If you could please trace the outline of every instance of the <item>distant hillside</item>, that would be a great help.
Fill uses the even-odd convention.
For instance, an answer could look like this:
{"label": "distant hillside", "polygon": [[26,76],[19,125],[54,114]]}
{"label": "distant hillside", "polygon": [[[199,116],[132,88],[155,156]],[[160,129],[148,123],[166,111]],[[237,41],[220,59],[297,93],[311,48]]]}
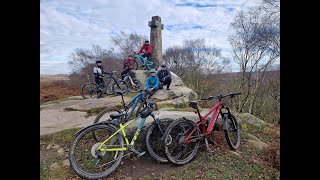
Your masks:
{"label": "distant hillside", "polygon": [[50,81],[54,81],[61,80],[66,81],[70,80],[68,76],[70,75],[64,74],[50,75],[40,74],[40,81],[45,82]]}

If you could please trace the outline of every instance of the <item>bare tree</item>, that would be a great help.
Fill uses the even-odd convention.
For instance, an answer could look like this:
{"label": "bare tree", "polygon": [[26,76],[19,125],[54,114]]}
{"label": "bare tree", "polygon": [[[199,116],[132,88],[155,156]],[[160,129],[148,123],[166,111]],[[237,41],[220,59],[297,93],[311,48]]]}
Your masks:
{"label": "bare tree", "polygon": [[137,51],[141,46],[143,41],[147,39],[146,36],[144,36],[134,33],[127,34],[123,32],[120,32],[111,37],[112,44],[114,42],[115,47],[107,50],[98,45],[92,45],[92,49],[80,49],[82,48],[77,49],[71,54],[69,64],[73,69],[72,75],[69,77],[78,83],[84,83],[79,79],[86,79],[86,81],[90,81],[94,78],[92,70],[95,65],[95,61],[101,60],[104,67],[107,72],[112,70],[118,71],[122,68],[123,60],[128,54],[132,54],[132,51]]}
{"label": "bare tree", "polygon": [[212,74],[221,72],[224,67],[230,62],[221,55],[221,49],[214,47],[206,47],[204,39],[194,39],[192,40],[185,40],[182,46],[174,46],[167,49],[163,57],[164,60],[170,69],[172,71],[182,78],[185,84],[197,92],[200,97],[206,92],[212,90],[213,84],[208,82],[212,79],[207,78]]}
{"label": "bare tree", "polygon": [[114,45],[116,45],[117,49],[119,52],[119,54],[122,59],[126,57],[128,54],[132,54],[134,50],[135,52],[139,50],[142,44],[146,39],[147,41],[147,36],[134,33],[126,34],[126,33],[121,31],[120,33],[116,33],[115,35],[111,37],[111,40]]}
{"label": "bare tree", "polygon": [[113,49],[107,50],[97,45],[93,45],[91,49],[76,49],[76,51],[71,54],[69,64],[73,69],[72,76],[71,74],[70,79],[73,79],[75,83],[76,82],[83,83],[83,81],[80,81],[79,78],[83,78],[87,81],[91,81],[94,77],[93,76],[93,66],[94,68],[96,60],[101,60],[103,65],[104,66],[106,71],[116,70],[121,68],[122,62],[116,57],[114,57],[114,53],[115,54]]}
{"label": "bare tree", "polygon": [[248,12],[240,11],[231,25],[235,30],[235,34],[229,37],[229,41],[232,47],[235,60],[240,66],[241,75],[239,87],[243,95],[239,100],[239,111],[241,112],[246,104],[249,103],[248,109],[250,114],[252,112],[257,93],[263,83],[266,72],[271,65],[279,58],[280,52],[280,39],[278,23],[274,18],[270,18],[270,13],[265,10],[265,6],[252,7]]}

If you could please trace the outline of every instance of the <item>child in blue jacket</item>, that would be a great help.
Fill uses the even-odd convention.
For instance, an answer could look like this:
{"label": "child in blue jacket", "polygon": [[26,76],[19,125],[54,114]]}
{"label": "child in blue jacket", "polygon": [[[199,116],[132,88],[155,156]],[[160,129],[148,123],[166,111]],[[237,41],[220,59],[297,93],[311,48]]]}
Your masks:
{"label": "child in blue jacket", "polygon": [[158,89],[159,82],[159,78],[156,75],[156,70],[154,69],[152,69],[150,70],[151,76],[149,76],[146,80],[146,89],[148,92],[150,98]]}

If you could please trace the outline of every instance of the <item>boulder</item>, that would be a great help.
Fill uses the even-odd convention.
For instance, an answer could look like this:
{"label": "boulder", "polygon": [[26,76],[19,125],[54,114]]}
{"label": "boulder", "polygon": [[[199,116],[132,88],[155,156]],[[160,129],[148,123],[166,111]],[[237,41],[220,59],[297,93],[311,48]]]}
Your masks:
{"label": "boulder", "polygon": [[267,147],[268,147],[268,143],[267,145],[265,142],[258,140],[248,139],[250,140],[246,140],[249,142],[254,146],[261,150]]}
{"label": "boulder", "polygon": [[[131,70],[132,74],[133,73],[135,78],[137,79],[145,86],[146,79],[150,76],[149,70]],[[172,78],[171,86],[184,86],[184,84],[180,77],[178,77],[175,73],[171,72]]]}
{"label": "boulder", "polygon": [[[166,90],[166,86],[165,85],[163,90],[159,90],[150,98],[155,100],[161,104],[169,104],[178,105],[182,104],[191,100],[195,100],[198,97],[196,93],[191,89],[185,86],[183,82],[180,77],[178,77],[175,73],[171,72],[172,76],[172,81],[171,83],[170,90]],[[145,87],[145,84],[146,80],[149,75],[150,74],[148,70],[132,70],[132,73],[134,73],[137,80],[138,79]]]}
{"label": "boulder", "polygon": [[245,113],[239,116],[239,120],[243,123],[250,125],[255,125],[253,126],[261,127],[263,125],[267,125],[265,124],[267,123],[262,120],[256,117],[251,114],[247,113]]}

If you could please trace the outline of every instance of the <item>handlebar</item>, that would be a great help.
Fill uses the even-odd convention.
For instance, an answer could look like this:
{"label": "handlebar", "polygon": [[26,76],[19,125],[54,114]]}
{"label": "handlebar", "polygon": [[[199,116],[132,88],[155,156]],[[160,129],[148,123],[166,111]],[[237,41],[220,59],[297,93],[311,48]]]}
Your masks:
{"label": "handlebar", "polygon": [[230,96],[230,98],[234,98],[236,96],[242,94],[240,93],[231,93],[227,95],[223,95],[221,94],[217,96],[211,96],[204,98],[200,99],[203,100],[209,100],[216,99],[220,100],[226,97]]}
{"label": "handlebar", "polygon": [[142,54],[136,53],[135,52],[134,56],[139,56],[140,57],[146,53],[140,53]]}
{"label": "handlebar", "polygon": [[112,75],[116,72],[118,71],[111,71],[109,72],[104,72],[104,74],[111,75]]}
{"label": "handlebar", "polygon": [[145,88],[143,89],[139,89],[138,92],[146,91],[148,89]]}

